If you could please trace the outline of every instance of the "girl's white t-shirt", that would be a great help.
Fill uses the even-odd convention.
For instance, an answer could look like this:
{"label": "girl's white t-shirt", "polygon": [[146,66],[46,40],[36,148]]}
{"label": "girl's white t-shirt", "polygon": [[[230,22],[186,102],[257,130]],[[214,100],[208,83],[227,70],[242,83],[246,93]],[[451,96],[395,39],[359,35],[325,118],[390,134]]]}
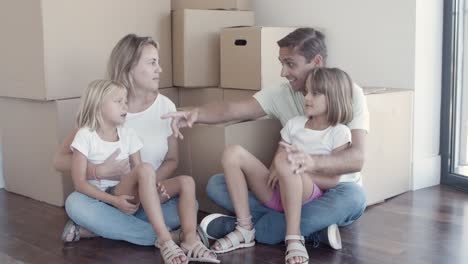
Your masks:
{"label": "girl's white t-shirt", "polygon": [[284,141],[290,144],[296,145],[298,147],[308,154],[313,154],[326,155],[331,153],[335,149],[346,144],[351,142],[351,133],[349,128],[342,124],[338,124],[335,126],[330,126],[322,130],[315,130],[304,127],[309,119],[305,116],[300,116],[292,118],[288,121],[281,131],[281,136]]}
{"label": "girl's white t-shirt", "polygon": [[125,126],[133,129],[143,143],[143,147],[140,151],[142,161],[151,164],[155,170],[158,169],[164,160],[168,150],[168,137],[172,135],[171,123],[171,119],[161,119],[161,116],[167,113],[175,112],[176,108],[174,104],[170,99],[163,95],[159,94],[153,104],[142,112],[134,113],[128,113],[126,119]]}
{"label": "girl's white t-shirt", "polygon": [[[335,126],[331,126],[323,130],[313,130],[304,127],[308,119],[306,116],[297,116],[288,121],[281,131],[281,137],[286,142],[297,146],[308,154],[328,155],[336,148],[351,142],[351,132],[349,128],[342,124],[338,124]],[[356,182],[361,185],[360,173],[349,173],[341,175],[340,182]]]}
{"label": "girl's white t-shirt", "polygon": [[[119,140],[113,142],[105,141],[98,135],[96,131],[91,131],[88,127],[79,129],[70,147],[71,147],[72,151],[78,151],[86,157],[88,161],[94,164],[101,164],[119,148],[121,151],[116,160],[128,159],[130,155],[134,154],[141,149],[143,145],[136,133],[131,128],[121,127],[117,128]],[[105,179],[99,181],[93,180],[88,181],[102,190],[115,185],[120,181],[110,180],[103,180]]]}

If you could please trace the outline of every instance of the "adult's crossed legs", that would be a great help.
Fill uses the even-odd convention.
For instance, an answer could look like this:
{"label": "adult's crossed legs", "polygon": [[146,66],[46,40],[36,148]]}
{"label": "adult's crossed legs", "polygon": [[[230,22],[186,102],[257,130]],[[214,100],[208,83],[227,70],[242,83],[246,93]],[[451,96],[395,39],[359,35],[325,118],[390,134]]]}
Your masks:
{"label": "adult's crossed legs", "polygon": [[[362,188],[355,183],[339,183],[336,187],[327,191],[319,198],[303,206],[301,213],[301,233],[309,240],[314,240],[314,233],[334,224],[341,226],[349,225],[360,217],[366,208],[366,196]],[[253,194],[249,191],[249,204],[256,231],[256,240],[261,243],[268,244],[277,244],[283,241],[286,234],[286,224],[284,214],[268,208],[258,201]],[[223,173],[211,177],[207,185],[207,193],[210,199],[230,212],[235,212],[226,186]],[[235,218],[233,218],[231,223],[225,223],[217,233],[222,236],[234,230],[235,224]],[[273,233],[272,226],[275,229]]]}

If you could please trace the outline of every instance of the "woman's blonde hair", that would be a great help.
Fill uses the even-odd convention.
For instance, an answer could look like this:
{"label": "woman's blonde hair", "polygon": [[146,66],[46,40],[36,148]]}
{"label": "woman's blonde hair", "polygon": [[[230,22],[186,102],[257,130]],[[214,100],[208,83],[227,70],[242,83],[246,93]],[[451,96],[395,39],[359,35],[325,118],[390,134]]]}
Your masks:
{"label": "woman's blonde hair", "polygon": [[346,124],[350,122],[353,118],[352,94],[353,82],[347,73],[337,68],[326,68],[321,67],[312,69],[308,75],[306,82],[306,88],[312,90],[309,92],[314,92],[325,95],[326,97],[328,109],[327,119],[330,125],[334,126],[339,123]]}
{"label": "woman's blonde hair", "polygon": [[158,49],[159,49],[159,44],[150,37],[140,37],[134,34],[128,34],[119,41],[113,49],[111,53],[107,68],[108,76],[109,80],[114,80],[124,85],[130,91],[134,92],[134,87],[132,78],[130,73],[132,69],[138,62],[141,56],[143,48],[147,45],[151,45]]}
{"label": "woman's blonde hair", "polygon": [[108,80],[95,80],[89,84],[82,98],[76,121],[79,128],[88,127],[91,131],[95,131],[103,121],[101,108],[103,99],[105,96],[117,89],[126,89],[123,85],[117,82]]}

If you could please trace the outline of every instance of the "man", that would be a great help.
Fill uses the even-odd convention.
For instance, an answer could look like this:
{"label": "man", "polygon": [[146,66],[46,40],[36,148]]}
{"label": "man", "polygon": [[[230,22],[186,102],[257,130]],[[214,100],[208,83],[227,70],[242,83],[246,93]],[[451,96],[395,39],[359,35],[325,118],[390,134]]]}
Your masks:
{"label": "man", "polygon": [[[218,102],[202,106],[189,111],[166,114],[163,118],[173,118],[172,125],[173,131],[176,137],[184,138],[178,128],[190,127],[195,123],[215,124],[235,120],[256,119],[266,115],[280,120],[283,126],[289,119],[299,115],[304,115],[304,97],[306,93],[305,84],[306,76],[311,69],[324,66],[327,55],[327,51],[323,34],[311,28],[298,28],[276,43],[280,46],[279,60],[282,65],[281,76],[286,78],[287,82],[280,83],[276,86],[266,87],[258,92],[251,98],[235,102]],[[318,246],[318,241],[325,242],[335,249],[341,249],[341,240],[337,226],[344,226],[350,224],[360,217],[366,208],[366,197],[360,185],[361,179],[359,172],[363,167],[366,136],[369,125],[369,120],[367,106],[362,89],[354,84],[353,93],[353,119],[347,126],[351,129],[352,139],[352,144],[349,148],[331,155],[311,155],[306,164],[302,164],[298,167],[306,173],[324,176],[341,175],[340,182],[336,187],[329,190],[320,198],[303,206],[301,213],[301,231],[307,240],[312,241]],[[284,240],[286,227],[284,214],[265,207],[253,195],[249,193],[249,203],[255,226],[257,242],[269,244],[276,244]],[[207,216],[200,224],[211,238],[219,239],[235,229],[236,221],[234,217],[217,214]],[[211,177],[207,185],[208,196],[219,205],[232,212],[234,211],[227,189],[223,173]],[[289,158],[294,161],[295,157],[294,151]],[[270,167],[271,173],[275,173],[274,167]]]}

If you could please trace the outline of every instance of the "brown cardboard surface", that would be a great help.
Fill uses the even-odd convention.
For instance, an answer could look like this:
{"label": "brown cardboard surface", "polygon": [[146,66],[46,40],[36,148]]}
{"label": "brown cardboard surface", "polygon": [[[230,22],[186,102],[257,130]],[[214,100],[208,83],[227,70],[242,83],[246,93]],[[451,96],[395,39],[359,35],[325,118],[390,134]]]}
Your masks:
{"label": "brown cardboard surface", "polygon": [[239,89],[223,89],[223,100],[226,101],[237,101],[246,99],[251,97],[258,91]]}
{"label": "brown cardboard surface", "polygon": [[365,162],[362,171],[363,185],[368,197],[368,205],[383,201],[383,200],[410,190],[412,158],[413,100],[413,92],[408,90],[404,91],[402,90],[388,89],[389,91],[373,94],[366,95],[367,102],[370,115],[370,131],[367,137]]}
{"label": "brown cardboard surface", "polygon": [[81,96],[83,89],[93,80],[105,77],[108,58],[112,49],[119,39],[129,33],[152,37],[160,43],[161,48],[160,55],[163,72],[161,78],[160,87],[172,87],[171,33],[170,0],[140,0],[137,5],[133,1],[119,0],[103,0],[97,1],[91,0],[71,1],[49,0],[25,1],[5,0],[0,2],[0,34],[8,37],[9,41],[3,41],[0,51],[0,79],[3,83],[0,87],[0,96],[24,98],[42,100],[50,100],[77,97]]}
{"label": "brown cardboard surface", "polygon": [[254,24],[254,13],[250,11],[199,10],[189,9],[177,10],[172,12],[173,54],[173,80],[174,86],[185,87],[215,87],[219,86],[220,70],[220,50],[219,35],[222,28],[236,26],[250,26]]}
{"label": "brown cardboard surface", "polygon": [[231,88],[257,90],[267,86],[271,83],[277,83],[284,80],[280,75],[281,71],[281,65],[278,60],[279,48],[276,42],[294,30],[296,28],[272,27],[238,27],[236,28],[226,28],[221,31],[221,87],[226,88]]}
{"label": "brown cardboard surface", "polygon": [[163,88],[159,89],[159,92],[169,98],[176,106],[177,107],[179,107],[179,88],[175,87],[172,87],[168,88]]}
{"label": "brown cardboard surface", "polygon": [[172,10],[183,9],[207,9],[205,10],[213,9],[236,10],[252,10],[252,0],[172,0],[171,6]]}
{"label": "brown cardboard surface", "polygon": [[180,94],[180,107],[197,106],[213,102],[219,101],[223,101],[223,89],[216,87],[210,87],[208,88],[195,88],[187,89],[181,88],[179,92]]}
{"label": "brown cardboard surface", "polygon": [[8,98],[0,98],[0,122],[2,126],[3,160],[4,173],[6,189],[11,192],[17,193],[41,201],[63,207],[65,198],[73,189],[72,181],[70,175],[63,175],[55,170],[52,163],[54,154],[59,145],[70,132],[74,126],[76,112],[79,105],[79,99],[70,99],[47,102]]}
{"label": "brown cardboard surface", "polygon": [[200,210],[207,212],[219,212],[219,208],[208,198],[205,189],[208,181],[210,177],[218,173],[222,172],[221,159],[225,146],[233,144],[239,144],[249,151],[267,166],[269,167],[278,144],[280,137],[281,124],[277,120],[267,119],[260,119],[260,120],[214,125],[196,124],[190,129],[182,129],[185,139],[178,144],[186,144],[185,149],[189,150],[189,159],[184,161],[187,163],[181,165],[186,168],[191,168],[188,170],[194,178],[196,183],[197,198],[199,203]]}

